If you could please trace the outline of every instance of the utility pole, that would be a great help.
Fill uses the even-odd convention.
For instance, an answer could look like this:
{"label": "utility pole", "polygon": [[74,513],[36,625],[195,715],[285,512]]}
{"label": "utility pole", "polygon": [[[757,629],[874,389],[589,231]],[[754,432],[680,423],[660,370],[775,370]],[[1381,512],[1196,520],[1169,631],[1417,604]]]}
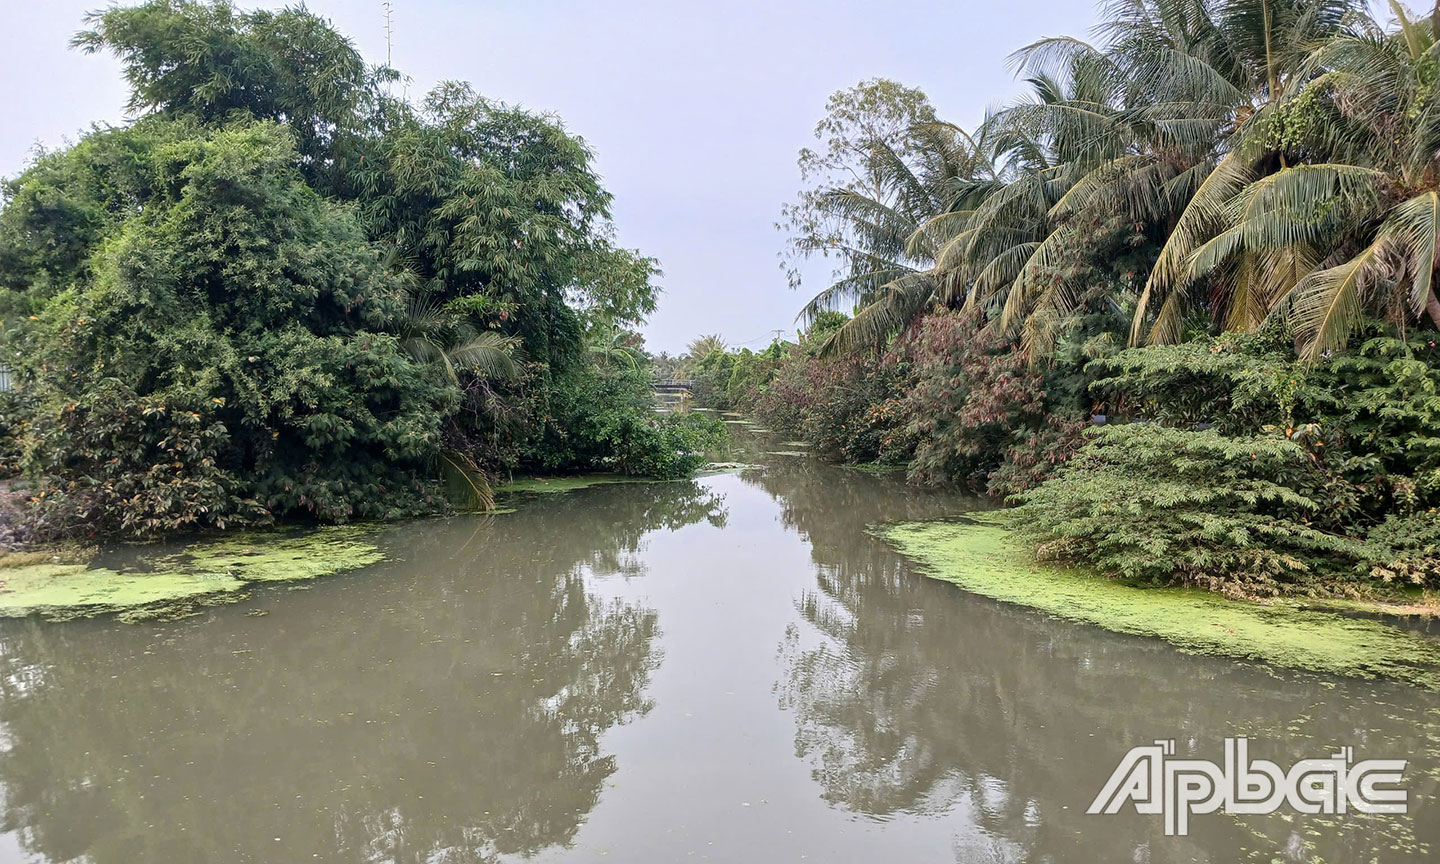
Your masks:
{"label": "utility pole", "polygon": [[385,0],[382,4],[385,16],[385,28],[387,47],[387,53],[386,66],[392,69],[393,17],[393,3],[389,0]]}

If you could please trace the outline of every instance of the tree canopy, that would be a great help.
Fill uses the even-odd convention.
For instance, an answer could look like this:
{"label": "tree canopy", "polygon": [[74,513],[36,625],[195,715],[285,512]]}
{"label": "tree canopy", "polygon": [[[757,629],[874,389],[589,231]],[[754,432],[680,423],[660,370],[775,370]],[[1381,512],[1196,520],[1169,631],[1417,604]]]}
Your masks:
{"label": "tree canopy", "polygon": [[45,526],[59,533],[79,525],[141,533],[261,521],[293,514],[334,521],[423,511],[441,505],[447,476],[485,497],[484,475],[519,470],[677,470],[673,440],[649,414],[647,372],[637,365],[622,375],[590,349],[600,339],[615,343],[656,308],[658,263],[618,244],[591,149],[557,119],[485,98],[464,82],[444,82],[416,104],[389,93],[396,71],[368,65],[342,33],[305,8],[241,11],[224,1],[154,0],[91,14],[74,45],[118,56],[131,89],[129,126],[95,129],[70,148],[40,155],[22,175],[6,182],[0,219],[0,310],[18,384],[3,411],[16,461],[39,483]]}
{"label": "tree canopy", "polygon": [[977,308],[1002,335],[1014,336],[1037,358],[1045,356],[1078,317],[1104,307],[1125,311],[1133,344],[1177,342],[1194,332],[1255,331],[1273,319],[1284,323],[1309,361],[1342,347],[1366,318],[1440,326],[1440,304],[1433,291],[1437,141],[1433,56],[1440,25],[1434,15],[1414,19],[1397,3],[1388,28],[1363,3],[1335,0],[1127,0],[1105,5],[1093,42],[1069,36],[1043,39],[1014,53],[1012,61],[1029,86],[1029,95],[994,112],[972,132],[938,123],[912,107],[913,122],[855,122],[858,102],[872,116],[897,116],[901,105],[924,106],[923,97],[891,82],[873,82],[836,95],[816,135],[832,150],[839,139],[853,164],[841,170],[808,149],[800,154],[801,175],[810,178],[817,163],[832,169],[819,188],[807,188],[786,212],[794,250],[836,252],[845,264],[838,282],[815,296],[806,312],[857,305],[858,312],[831,347],[845,351],[880,344],[936,307]]}

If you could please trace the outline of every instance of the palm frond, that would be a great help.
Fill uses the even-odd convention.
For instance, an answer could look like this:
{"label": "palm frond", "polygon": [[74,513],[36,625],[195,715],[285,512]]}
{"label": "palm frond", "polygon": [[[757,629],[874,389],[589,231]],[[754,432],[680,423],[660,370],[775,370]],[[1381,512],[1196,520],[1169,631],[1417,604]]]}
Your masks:
{"label": "palm frond", "polygon": [[438,457],[443,483],[448,499],[461,509],[487,511],[494,510],[494,493],[487,477],[470,456],[455,450],[441,450]]}

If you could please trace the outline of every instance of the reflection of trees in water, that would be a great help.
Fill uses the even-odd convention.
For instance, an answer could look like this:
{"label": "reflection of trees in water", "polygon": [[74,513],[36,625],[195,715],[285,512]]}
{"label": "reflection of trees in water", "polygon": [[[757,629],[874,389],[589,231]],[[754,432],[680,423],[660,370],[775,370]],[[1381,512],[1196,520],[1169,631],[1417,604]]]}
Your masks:
{"label": "reflection of trees in water", "polygon": [[[562,556],[578,549],[589,550],[578,560],[598,572],[633,574],[640,568],[636,558],[645,535],[658,531],[671,531],[704,521],[716,528],[724,528],[727,517],[724,496],[690,480],[652,483],[603,485],[570,493],[530,496],[532,500],[519,502],[520,512],[512,514],[518,521],[539,518],[536,530],[549,530],[551,540],[557,540],[555,553]],[[572,535],[579,539],[578,543],[569,541]]]}
{"label": "reflection of trees in water", "polygon": [[303,591],[261,596],[272,615],[252,619],[235,606],[170,626],[134,626],[95,621],[59,625],[8,621],[0,631],[3,822],[34,853],[54,861],[315,861],[478,862],[570,841],[616,765],[599,747],[602,732],[649,708],[643,694],[656,663],[657,613],[640,605],[603,599],[585,586],[586,571],[612,572],[648,530],[723,517],[718,500],[693,484],[661,484],[591,497],[589,514],[565,495],[526,504],[522,513],[487,521],[458,519],[411,523],[388,536],[400,560]]}
{"label": "reflection of trees in water", "polygon": [[[1162,838],[1158,819],[1084,816],[1084,811],[1126,748],[1161,737],[1175,737],[1182,752],[1193,743],[1201,757],[1216,758],[1225,735],[1249,734],[1265,740],[1265,757],[1286,763],[1327,754],[1337,743],[1356,743],[1375,755],[1410,754],[1424,738],[1424,696],[1406,688],[1381,686],[1394,699],[1394,717],[1378,718],[1366,684],[1343,683],[1332,689],[1318,679],[1277,673],[1226,660],[1186,657],[1160,642],[1106,633],[960,593],[952,586],[914,576],[892,548],[863,532],[867,523],[938,515],[945,505],[881,479],[794,460],[745,477],[783,502],[786,523],[811,540],[817,584],[796,605],[807,628],[791,628],[782,647],[785,671],[778,687],[782,704],[796,714],[796,751],[807,760],[826,800],[859,813],[880,817],[959,810],[973,818],[979,830],[956,837],[957,861],[1085,860],[1228,860],[1243,845],[1276,852],[1287,844],[1294,827],[1277,819],[1263,823],[1269,839],[1251,839],[1236,822],[1217,816],[1192,838]],[[1351,820],[1342,835],[1313,839],[1325,860],[1371,860],[1366,850],[1378,850],[1380,861],[1411,826],[1435,844],[1433,816],[1383,828]]]}

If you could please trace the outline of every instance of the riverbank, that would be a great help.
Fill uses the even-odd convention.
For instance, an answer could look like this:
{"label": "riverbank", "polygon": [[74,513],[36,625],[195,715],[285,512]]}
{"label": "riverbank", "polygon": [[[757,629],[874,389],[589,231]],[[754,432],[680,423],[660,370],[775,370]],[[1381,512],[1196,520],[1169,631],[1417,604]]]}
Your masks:
{"label": "riverbank", "polygon": [[[304,581],[359,569],[386,559],[375,538],[395,522],[373,522],[313,528],[289,527],[175,539],[156,545],[113,544],[98,548],[79,544],[32,544],[0,554],[0,618],[38,616],[54,622],[112,614],[125,621],[169,620],[194,614],[199,608],[244,600],[249,586]],[[604,473],[515,478],[494,488],[497,496],[555,495],[604,485],[684,482],[691,478],[663,479]],[[754,467],[750,463],[710,463],[693,476],[707,476]],[[473,515],[503,515],[516,512],[514,507],[498,506]]]}
{"label": "riverbank", "polygon": [[1146,587],[1081,569],[1040,563],[1004,525],[1005,516],[989,515],[941,522],[905,522],[876,527],[873,531],[920,565],[926,575],[958,585],[966,591],[1121,633],[1159,638],[1184,651],[1258,661],[1278,666],[1349,677],[1393,679],[1440,690],[1440,642],[1381,621],[1341,613],[1345,611],[1383,611],[1383,607],[1350,601],[1327,610],[1283,601],[1270,605],[1226,598],[1200,589]]}

